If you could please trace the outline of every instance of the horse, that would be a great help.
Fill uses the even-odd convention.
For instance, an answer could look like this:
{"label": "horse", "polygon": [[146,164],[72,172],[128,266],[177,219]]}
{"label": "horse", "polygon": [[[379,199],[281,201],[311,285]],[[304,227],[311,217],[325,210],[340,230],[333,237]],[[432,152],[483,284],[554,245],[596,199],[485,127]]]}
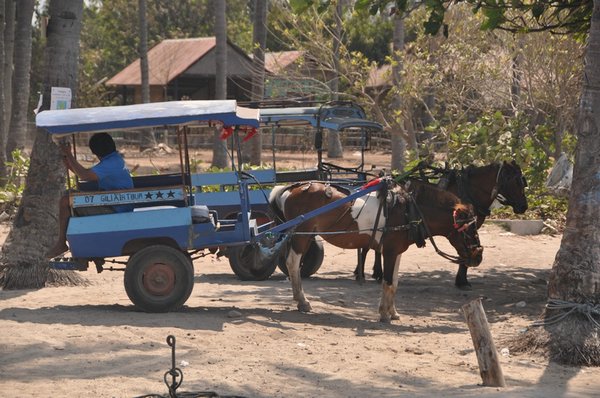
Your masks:
{"label": "horse", "polygon": [[[338,206],[320,215],[305,220],[291,232],[286,263],[295,301],[300,312],[310,312],[312,308],[302,289],[299,265],[303,254],[307,251],[314,235],[319,235],[332,245],[347,249],[370,248],[380,250],[383,255],[383,284],[379,309],[380,321],[387,322],[400,318],[395,307],[394,298],[397,287],[400,256],[413,244],[423,248],[426,239],[436,235],[445,236],[456,250],[459,256],[452,259],[468,266],[477,266],[481,263],[483,250],[477,233],[475,212],[472,205],[462,203],[456,195],[431,185],[424,185],[412,188],[410,192],[390,179],[386,179],[385,189],[375,191]],[[341,188],[324,182],[303,182],[285,186],[275,186],[269,197],[270,208],[281,221],[292,220],[302,215],[348,196],[348,192]]]}
{"label": "horse", "polygon": [[[481,227],[485,220],[490,214],[490,207],[495,200],[504,205],[511,206],[515,214],[522,214],[529,208],[525,194],[527,183],[518,164],[514,160],[510,162],[495,163],[479,167],[471,165],[464,169],[446,169],[424,166],[433,171],[434,175],[440,177],[437,185],[460,197],[463,202],[472,204],[476,210],[477,218],[477,228]],[[460,263],[455,280],[455,286],[463,290],[469,289],[471,285],[467,278],[467,267]],[[359,252],[359,262],[355,271],[357,281],[364,281],[364,262],[368,249]],[[382,276],[381,257],[376,253],[372,277],[381,282]],[[409,178],[414,186],[429,182],[411,175]]]}

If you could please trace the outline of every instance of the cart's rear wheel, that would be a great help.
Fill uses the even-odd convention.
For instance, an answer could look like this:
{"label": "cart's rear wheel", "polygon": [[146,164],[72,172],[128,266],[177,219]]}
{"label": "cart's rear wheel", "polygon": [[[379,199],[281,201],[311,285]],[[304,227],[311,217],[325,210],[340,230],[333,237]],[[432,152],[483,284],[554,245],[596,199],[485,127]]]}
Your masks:
{"label": "cart's rear wheel", "polygon": [[166,312],[179,309],[191,295],[194,283],[194,273],[192,261],[185,253],[172,247],[163,245],[151,245],[137,252],[129,258],[125,271],[124,282],[126,293],[135,306],[146,312]]}
{"label": "cart's rear wheel", "polygon": [[[302,278],[307,278],[316,273],[321,267],[324,257],[324,248],[321,240],[313,239],[306,253],[302,257],[300,265],[300,273]],[[287,252],[282,252],[278,264],[279,269],[286,275],[289,275],[286,263]]]}
{"label": "cart's rear wheel", "polygon": [[259,281],[268,279],[272,274],[277,266],[277,256],[275,256],[271,259],[261,261],[260,256],[255,255],[254,251],[259,249],[254,245],[247,245],[243,246],[233,246],[227,248],[227,256],[229,260],[230,266],[233,271],[238,278],[243,281]]}

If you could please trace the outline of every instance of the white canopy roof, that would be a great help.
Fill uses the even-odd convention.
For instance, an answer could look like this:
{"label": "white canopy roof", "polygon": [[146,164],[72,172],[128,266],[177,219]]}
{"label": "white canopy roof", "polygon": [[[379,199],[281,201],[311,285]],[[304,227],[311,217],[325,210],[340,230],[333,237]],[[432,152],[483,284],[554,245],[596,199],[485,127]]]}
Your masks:
{"label": "white canopy roof", "polygon": [[221,123],[225,126],[233,126],[237,125],[258,127],[260,118],[258,109],[239,107],[235,100],[210,100],[206,101],[176,101],[118,106],[70,109],[64,110],[50,110],[40,112],[36,118],[36,125],[47,130],[51,134],[69,134],[83,132],[136,129],[172,125],[185,125],[211,121]]}

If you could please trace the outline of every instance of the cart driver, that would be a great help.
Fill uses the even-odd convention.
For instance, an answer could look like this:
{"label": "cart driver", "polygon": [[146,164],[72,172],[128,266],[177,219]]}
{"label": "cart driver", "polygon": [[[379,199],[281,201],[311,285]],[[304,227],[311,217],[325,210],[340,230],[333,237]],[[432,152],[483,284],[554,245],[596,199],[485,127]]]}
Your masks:
{"label": "cart driver", "polygon": [[[108,133],[96,133],[89,139],[89,147],[92,153],[99,158],[99,163],[89,168],[82,166],[73,155],[69,142],[59,144],[65,166],[72,171],[83,181],[93,181],[97,182],[99,190],[116,190],[133,188],[133,181],[122,157],[116,150],[115,142]],[[46,257],[51,259],[60,255],[69,249],[66,243],[66,232],[70,215],[68,195],[63,195],[59,202],[59,228],[57,240],[53,247],[47,252]],[[125,212],[134,210],[132,205],[117,205],[115,206],[108,206],[81,208],[75,210],[77,215],[84,216]]]}

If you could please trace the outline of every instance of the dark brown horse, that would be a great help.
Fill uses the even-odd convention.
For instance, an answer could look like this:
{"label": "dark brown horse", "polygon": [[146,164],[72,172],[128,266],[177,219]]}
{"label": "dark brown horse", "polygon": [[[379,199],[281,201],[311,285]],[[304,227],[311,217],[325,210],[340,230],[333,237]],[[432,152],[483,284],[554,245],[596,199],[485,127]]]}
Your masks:
{"label": "dark brown horse", "polygon": [[[388,183],[383,191],[375,191],[346,203],[316,217],[310,218],[298,225],[292,233],[286,264],[292,285],[294,300],[298,302],[298,310],[307,312],[312,309],[302,290],[299,266],[301,257],[307,250],[314,235],[319,235],[329,243],[341,248],[353,249],[366,248],[380,249],[383,256],[383,287],[379,310],[381,320],[387,322],[398,317],[394,302],[401,254],[413,244],[423,247],[428,236],[445,235],[460,256],[455,261],[463,262],[467,266],[478,266],[482,259],[482,248],[479,243],[474,210],[471,205],[462,204],[456,195],[429,185],[417,186],[409,192],[387,179]],[[269,200],[271,207],[281,220],[290,220],[346,197],[347,193],[331,185],[318,182],[308,182],[285,186],[277,186],[272,190]],[[384,209],[379,211],[381,202]]]}
{"label": "dark brown horse", "polygon": [[[433,176],[440,179],[438,185],[459,196],[462,201],[473,205],[477,214],[477,228],[479,228],[490,214],[490,206],[497,199],[501,204],[511,206],[515,214],[522,214],[527,210],[528,206],[524,190],[527,184],[520,168],[515,161],[509,162],[502,162],[479,167],[471,166],[461,170],[436,168],[429,166],[424,168],[432,172]],[[462,289],[467,289],[471,286],[467,279],[467,266],[460,264],[455,280],[455,285]],[[355,272],[358,280],[364,280],[364,261],[367,251],[361,251],[359,263]],[[373,277],[379,281],[382,277],[381,258],[376,253]],[[409,177],[414,186],[426,183],[427,179],[416,177]]]}

